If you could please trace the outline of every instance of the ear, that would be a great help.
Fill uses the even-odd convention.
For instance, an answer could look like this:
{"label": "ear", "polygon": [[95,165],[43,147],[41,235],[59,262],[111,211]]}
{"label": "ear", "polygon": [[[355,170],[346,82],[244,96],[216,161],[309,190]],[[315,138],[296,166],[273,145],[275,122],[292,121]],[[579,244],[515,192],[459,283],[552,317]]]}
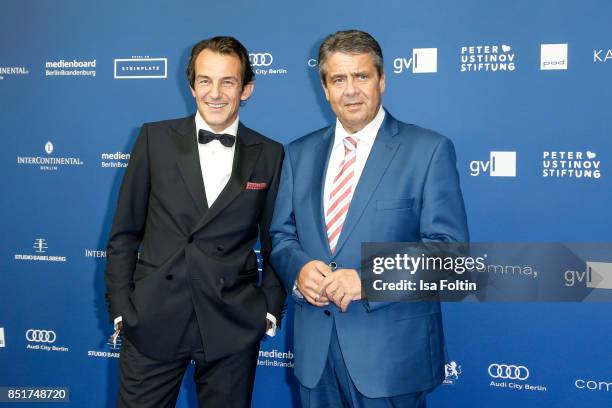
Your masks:
{"label": "ear", "polygon": [[251,81],[244,86],[240,97],[241,101],[245,101],[250,97],[254,90],[254,83],[255,82]]}
{"label": "ear", "polygon": [[194,88],[190,86],[190,90],[193,97],[196,98],[196,94]]}
{"label": "ear", "polygon": [[321,84],[321,85],[324,91],[327,101],[329,101],[329,92],[326,86],[326,84],[322,79]]}
{"label": "ear", "polygon": [[379,81],[379,87],[381,95],[385,90],[385,75],[383,72]]}

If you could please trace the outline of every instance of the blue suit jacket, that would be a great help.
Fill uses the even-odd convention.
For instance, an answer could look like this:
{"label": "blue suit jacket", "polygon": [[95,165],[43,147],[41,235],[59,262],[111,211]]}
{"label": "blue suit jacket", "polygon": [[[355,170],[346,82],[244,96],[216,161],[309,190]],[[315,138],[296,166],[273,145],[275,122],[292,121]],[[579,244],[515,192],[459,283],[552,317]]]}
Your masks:
{"label": "blue suit jacket", "polygon": [[[300,138],[287,146],[273,220],[270,231],[273,244],[271,262],[290,294],[298,273],[304,264],[312,260],[337,263],[339,268],[353,268],[360,271],[361,242],[467,242],[469,238],[463,200],[459,184],[454,147],[448,139],[432,131],[397,121],[387,112],[358,183],[334,255],[330,251],[326,236],[323,209],[323,192],[326,170],[335,133],[335,126],[322,129]],[[370,398],[390,396],[430,389],[440,384],[444,377],[445,350],[440,305],[437,301],[391,303],[354,301],[344,314],[332,304],[324,308],[317,308],[294,296],[295,304],[294,336],[295,374],[304,386],[311,388],[316,385],[324,369],[334,320],[342,353],[351,378],[360,392]]]}

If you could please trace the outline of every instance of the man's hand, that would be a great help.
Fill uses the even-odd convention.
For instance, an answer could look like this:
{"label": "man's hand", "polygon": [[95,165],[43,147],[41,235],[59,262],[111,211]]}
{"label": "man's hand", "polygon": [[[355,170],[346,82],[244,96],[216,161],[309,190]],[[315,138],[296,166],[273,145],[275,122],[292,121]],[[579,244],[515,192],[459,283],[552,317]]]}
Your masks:
{"label": "man's hand", "polygon": [[315,306],[320,307],[327,305],[329,302],[328,298],[322,293],[322,283],[325,277],[332,274],[331,268],[323,262],[317,260],[313,260],[304,265],[298,274],[297,281],[297,288],[309,303]]}
{"label": "man's hand", "polygon": [[344,313],[351,301],[357,300],[361,299],[361,281],[358,272],[354,269],[339,269],[324,278],[319,289],[330,300]]}
{"label": "man's hand", "polygon": [[109,342],[113,344],[113,346],[115,346],[117,341],[117,339],[120,334],[122,330],[122,321],[120,321],[116,324],[116,328],[114,332],[109,338]]}

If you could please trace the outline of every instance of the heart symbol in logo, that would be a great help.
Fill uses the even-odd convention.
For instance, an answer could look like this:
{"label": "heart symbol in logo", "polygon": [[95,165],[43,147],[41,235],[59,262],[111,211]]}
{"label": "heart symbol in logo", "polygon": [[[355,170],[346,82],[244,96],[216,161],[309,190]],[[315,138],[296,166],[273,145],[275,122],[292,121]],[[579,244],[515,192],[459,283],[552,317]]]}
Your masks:
{"label": "heart symbol in logo", "polygon": [[504,44],[500,47],[502,47],[502,51],[505,53],[509,52],[511,49],[511,47],[507,45]]}
{"label": "heart symbol in logo", "polygon": [[587,157],[589,160],[593,159],[597,156],[596,153],[589,151],[586,152]]}

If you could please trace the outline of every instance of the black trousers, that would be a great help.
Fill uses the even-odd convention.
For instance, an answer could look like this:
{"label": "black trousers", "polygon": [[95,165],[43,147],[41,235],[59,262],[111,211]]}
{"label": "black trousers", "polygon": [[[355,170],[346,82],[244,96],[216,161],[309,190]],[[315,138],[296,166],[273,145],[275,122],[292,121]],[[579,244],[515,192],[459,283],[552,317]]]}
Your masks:
{"label": "black trousers", "polygon": [[200,408],[246,408],[250,407],[259,346],[258,342],[239,353],[213,361],[206,361],[195,314],[193,314],[191,321],[183,336],[182,344],[174,360],[170,362],[161,362],[142,355],[124,335],[120,356],[120,378],[119,397],[116,406],[122,408],[158,408],[175,406],[184,374],[192,359],[196,365],[194,375],[198,400]]}

